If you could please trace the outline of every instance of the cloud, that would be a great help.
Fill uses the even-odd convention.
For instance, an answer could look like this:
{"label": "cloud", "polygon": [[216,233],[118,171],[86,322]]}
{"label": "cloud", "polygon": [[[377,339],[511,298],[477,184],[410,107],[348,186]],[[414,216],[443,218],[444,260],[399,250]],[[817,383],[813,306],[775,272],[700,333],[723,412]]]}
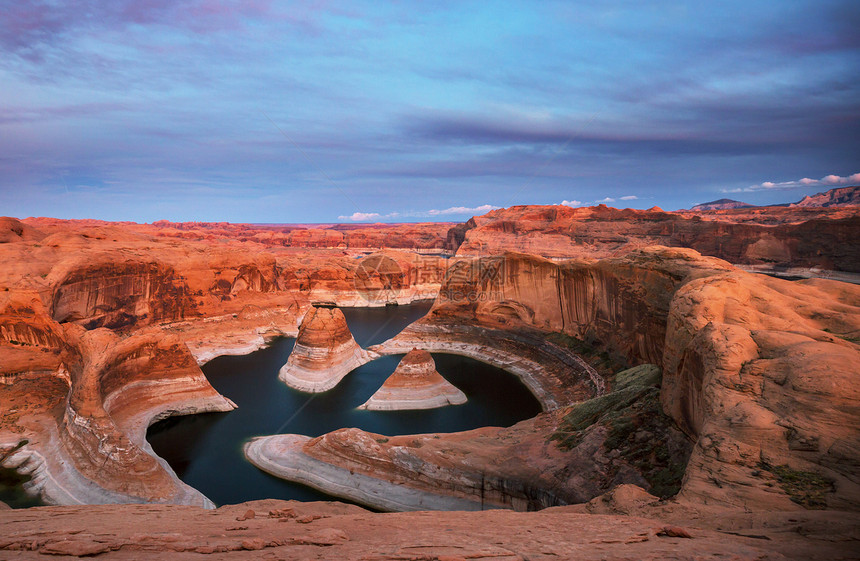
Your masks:
{"label": "cloud", "polygon": [[582,206],[583,202],[576,200],[564,200],[558,204],[566,206],[575,207]]}
{"label": "cloud", "polygon": [[637,200],[638,198],[637,196],[633,195],[627,195],[629,196],[624,196],[620,197],[620,200],[626,201],[629,200]]}
{"label": "cloud", "polygon": [[341,220],[364,221],[375,220],[383,217],[378,213],[370,213],[356,212],[351,215],[337,217]]}
{"label": "cloud", "polygon": [[722,189],[722,193],[731,193],[752,192],[774,190],[789,190],[813,186],[823,186],[832,187],[853,184],[855,185],[860,184],[860,173],[855,173],[848,176],[828,175],[820,179],[812,179],[807,177],[792,181],[778,182],[767,181],[744,188],[726,189]]}
{"label": "cloud", "polygon": [[[731,155],[768,152],[774,148],[774,139],[721,135],[704,128],[684,130],[683,125],[666,119],[654,121],[643,118],[643,125],[637,130],[623,130],[611,123],[595,122],[595,118],[578,120],[566,117],[536,120],[512,116],[489,115],[473,112],[425,112],[403,116],[403,126],[405,134],[438,144],[477,146],[531,146],[537,149],[549,146],[559,151],[579,151],[649,155],[670,153],[680,155]],[[700,112],[705,116],[711,109],[690,108],[690,112]]]}
{"label": "cloud", "polygon": [[[465,207],[461,206],[455,207],[451,207],[447,209],[441,210],[432,209],[426,212],[427,215],[432,216],[459,214],[484,214],[492,210],[497,209],[501,207],[487,204],[486,204],[475,207]],[[422,215],[420,212],[416,216]]]}
{"label": "cloud", "polygon": [[370,213],[356,212],[351,215],[344,215],[337,217],[341,220],[357,221],[356,222],[404,217],[431,217],[453,215],[481,215],[501,207],[488,204],[484,204],[476,207],[466,207],[462,206],[452,207],[445,209],[432,209],[424,211],[416,211],[394,212],[383,214],[374,212]]}
{"label": "cloud", "polygon": [[610,197],[606,197],[603,199],[597,200],[594,202],[599,203],[608,203],[615,202],[616,199]]}

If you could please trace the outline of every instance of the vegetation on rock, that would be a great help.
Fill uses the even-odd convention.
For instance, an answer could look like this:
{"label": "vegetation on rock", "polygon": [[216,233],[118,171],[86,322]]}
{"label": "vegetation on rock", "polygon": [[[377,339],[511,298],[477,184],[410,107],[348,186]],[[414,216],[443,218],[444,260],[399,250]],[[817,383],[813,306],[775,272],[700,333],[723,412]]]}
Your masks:
{"label": "vegetation on rock", "polygon": [[[617,454],[619,458],[637,470],[651,486],[650,492],[663,498],[673,496],[679,491],[691,448],[690,443],[685,441],[671,419],[663,413],[660,401],[660,384],[663,371],[657,366],[648,364],[635,367],[615,374],[615,389],[604,395],[570,406],[557,430],[551,437],[561,449],[569,450],[579,445],[589,430],[596,425],[605,427],[608,431],[602,447],[610,454]],[[681,446],[672,445],[679,442],[686,444]]]}

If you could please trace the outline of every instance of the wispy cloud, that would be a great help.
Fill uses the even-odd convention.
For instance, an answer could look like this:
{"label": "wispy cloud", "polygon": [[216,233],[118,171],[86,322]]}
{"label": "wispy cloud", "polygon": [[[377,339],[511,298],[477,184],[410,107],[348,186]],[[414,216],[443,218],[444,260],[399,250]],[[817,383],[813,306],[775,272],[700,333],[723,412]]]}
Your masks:
{"label": "wispy cloud", "polygon": [[397,218],[410,218],[423,217],[427,218],[440,216],[469,215],[480,215],[501,207],[488,204],[484,204],[476,207],[469,207],[459,206],[442,209],[432,209],[424,211],[416,211],[392,212],[388,214],[356,212],[351,215],[344,215],[337,217],[341,220],[347,220],[359,222],[390,219]]}
{"label": "wispy cloud", "polygon": [[356,212],[351,215],[345,216],[339,216],[339,219],[343,220],[360,221],[370,221],[379,219],[384,217],[378,213],[368,213]]}
{"label": "wispy cloud", "polygon": [[[602,204],[613,203],[617,201],[625,201],[638,200],[638,196],[632,195],[627,195],[616,198],[608,197],[592,201],[592,204]],[[587,203],[577,200],[564,200],[558,204],[566,206],[575,207],[582,206]]]}
{"label": "wispy cloud", "polygon": [[576,207],[581,206],[584,204],[580,201],[576,200],[564,200],[558,204],[566,206],[572,207]]}
{"label": "wispy cloud", "polygon": [[860,173],[855,173],[848,176],[828,175],[820,179],[802,178],[798,180],[781,182],[774,182],[768,181],[764,182],[744,188],[726,189],[722,189],[722,193],[729,193],[752,192],[774,190],[789,190],[810,187],[820,186],[833,188],[843,185],[853,185],[860,184]]}
{"label": "wispy cloud", "polygon": [[[462,214],[483,214],[501,207],[486,204],[475,207],[465,207],[461,206],[453,207],[441,210],[432,209],[425,213],[429,216],[449,215]],[[419,213],[416,215],[419,216],[423,214]]]}

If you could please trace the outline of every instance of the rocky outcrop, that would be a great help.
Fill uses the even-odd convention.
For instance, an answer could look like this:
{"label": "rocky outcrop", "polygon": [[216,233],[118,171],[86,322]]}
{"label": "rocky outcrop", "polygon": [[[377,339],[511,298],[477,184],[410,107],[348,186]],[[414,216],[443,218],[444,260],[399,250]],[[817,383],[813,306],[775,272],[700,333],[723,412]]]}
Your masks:
{"label": "rocky outcrop", "polygon": [[[600,205],[596,207],[571,208],[564,206],[518,206],[496,210],[471,220],[474,225],[466,230],[457,254],[463,256],[483,256],[508,252],[530,253],[550,258],[583,258],[600,259],[619,256],[650,245],[691,248],[705,255],[717,257],[735,264],[766,265],[772,268],[800,267],[853,272],[860,272],[860,251],[852,241],[860,230],[860,209],[853,207],[841,209],[745,209],[668,213],[658,209],[641,210],[627,209],[620,210]],[[773,223],[765,225],[769,217],[775,217]]]}
{"label": "rocky outcrop", "polygon": [[[447,265],[443,257],[383,249],[372,254],[370,250],[295,249],[267,236],[278,233],[266,228],[205,227],[180,231],[190,236],[179,241],[170,228],[128,223],[42,219],[2,220],[7,233],[0,235],[0,389],[0,446],[10,449],[28,441],[3,462],[33,476],[26,485],[53,503],[155,501],[208,504],[204,497],[180,483],[166,464],[154,457],[143,435],[149,423],[167,415],[231,409],[232,405],[212,390],[196,365],[223,354],[251,352],[278,336],[297,336],[299,322],[316,300],[369,307],[434,298]],[[387,235],[403,247],[426,246],[425,251],[439,253],[433,232],[444,234],[451,225],[410,225],[403,229],[375,227],[360,245],[384,244]],[[384,260],[388,268],[371,266]]]}
{"label": "rocky outcrop", "polygon": [[51,306],[53,318],[59,322],[77,322],[89,329],[104,327],[115,329],[123,328],[139,323],[145,324],[165,320],[178,320],[193,312],[194,306],[187,286],[178,278],[172,269],[155,262],[117,262],[111,261],[100,264],[88,264],[73,268],[64,274],[58,271],[53,272],[63,277],[56,281]]}
{"label": "rocky outcrop", "polygon": [[375,356],[358,346],[349,330],[344,316],[340,309],[314,306],[303,319],[295,345],[285,365],[280,369],[279,378],[290,387],[302,391],[315,393],[329,390],[336,386],[349,372],[371,360]]}
{"label": "rocky outcrop", "polygon": [[52,320],[37,298],[26,302],[10,300],[4,315],[16,314],[17,323],[2,322],[11,338],[0,340],[0,369],[6,378],[0,388],[0,448],[12,451],[3,456],[2,464],[30,477],[24,486],[32,493],[41,495],[46,502],[64,504],[116,502],[169,502],[212,506],[206,498],[177,479],[170,467],[154,456],[145,438],[146,427],[167,415],[230,410],[235,406],[217,393],[208,383],[182,341],[153,328],[122,337],[104,328],[88,331],[74,323],[61,326]]}
{"label": "rocky outcrop", "polygon": [[851,186],[849,187],[835,188],[828,191],[805,197],[796,203],[791,204],[792,207],[828,207],[837,206],[860,205],[860,186]]}
{"label": "rocky outcrop", "polygon": [[665,358],[664,408],[686,432],[697,439],[683,491],[688,497],[759,509],[786,509],[795,505],[856,509],[860,506],[860,435],[856,428],[860,419],[857,388],[860,359],[860,286],[822,280],[790,282],[733,272],[715,277],[693,281],[682,287],[674,297],[668,321]]}
{"label": "rocky outcrop", "polygon": [[551,412],[506,428],[485,428],[458,433],[387,437],[354,429],[343,429],[313,439],[297,435],[279,435],[255,439],[245,447],[246,458],[265,471],[372,507],[389,510],[434,510],[508,508],[522,511],[585,502],[622,483],[636,483],[664,497],[677,493],[692,444],[660,410],[659,391],[660,369],[651,365],[620,374],[616,392]]}
{"label": "rocky outcrop", "polygon": [[359,409],[378,410],[396,410],[429,409],[466,403],[467,399],[465,394],[441,376],[436,370],[433,358],[428,351],[413,349],[403,357],[394,372],[383,384]]}
{"label": "rocky outcrop", "polygon": [[470,357],[505,370],[517,376],[541,404],[543,410],[551,410],[568,403],[592,397],[604,391],[605,379],[572,349],[548,340],[545,333],[525,326],[516,330],[490,327],[455,318],[433,317],[413,323],[394,338],[368,349],[381,355],[403,354],[420,345],[429,352],[439,352]]}
{"label": "rocky outcrop", "polygon": [[44,238],[45,234],[33,227],[14,218],[8,217],[0,217],[0,243],[8,243],[22,241],[28,241],[33,242],[38,241]]}
{"label": "rocky outcrop", "polygon": [[[741,272],[723,261],[702,257],[692,250],[656,247],[597,262],[555,262],[517,254],[457,262],[451,269],[474,271],[450,277],[429,315],[374,350],[389,351],[424,338],[430,350],[474,348],[469,329],[522,334],[534,330],[574,348],[591,345],[632,364],[648,361],[663,365],[662,409],[696,443],[686,469],[680,496],[692,502],[753,510],[828,508],[856,510],[860,507],[858,424],[860,420],[856,391],[860,350],[860,286],[822,280],[792,282]],[[493,473],[495,503],[503,504],[502,495],[529,501],[546,493],[572,501],[583,498],[563,495],[563,490],[589,488],[587,484],[557,486],[533,473],[514,478],[518,464],[500,460],[515,458],[520,446],[532,463],[542,464],[542,472],[578,473],[588,469],[566,465],[571,456],[539,446],[541,431],[534,425],[522,430],[522,440],[508,448],[511,434],[484,434],[483,446],[468,447],[468,460],[451,459],[451,452],[467,441],[477,444],[479,437],[447,435],[437,438],[386,437],[353,431],[338,431],[302,444],[302,454],[384,480],[390,475],[416,487],[450,488],[451,495],[486,492],[485,485],[471,485]],[[622,452],[622,441],[635,450],[637,441],[654,442],[628,414],[606,418],[605,433],[582,420],[593,420],[614,401],[644,408],[644,392],[629,390],[638,396],[627,401],[606,395],[602,405],[571,412],[565,400],[541,422],[552,423],[554,434],[577,434],[573,442],[562,439],[559,445],[599,449],[628,457],[632,464],[653,465],[653,460]],[[537,481],[527,492],[511,493],[512,481]],[[626,390],[619,374],[610,382],[616,391]]]}
{"label": "rocky outcrop", "polygon": [[743,208],[750,208],[754,206],[743,202],[725,198],[698,204],[693,206],[690,210],[693,211],[720,210]]}
{"label": "rocky outcrop", "polygon": [[447,325],[453,321],[516,332],[529,328],[564,334],[600,347],[629,363],[661,363],[669,308],[675,291],[686,281],[732,269],[728,262],[702,257],[694,251],[677,248],[653,247],[630,253],[626,256],[594,262],[578,260],[552,261],[532,255],[513,253],[470,260],[458,260],[449,269],[446,281],[430,314],[415,325]]}
{"label": "rocky outcrop", "polygon": [[[22,559],[44,559],[46,555],[95,556],[99,559],[194,557],[229,559],[268,558],[301,559],[323,558],[353,561],[379,559],[578,559],[589,561],[612,559],[667,559],[713,561],[729,558],[739,561],[827,560],[853,557],[851,530],[858,518],[846,513],[810,512],[756,519],[736,514],[689,510],[673,505],[635,507],[635,517],[618,512],[592,514],[572,506],[527,514],[498,510],[485,512],[407,513],[377,515],[350,504],[265,500],[226,506],[209,512],[187,507],[155,505],[49,507],[27,511],[0,511],[0,524],[5,529],[0,548],[7,556]],[[621,497],[613,496],[604,501],[606,510],[629,506]],[[831,528],[845,538],[824,540],[820,532]]]}

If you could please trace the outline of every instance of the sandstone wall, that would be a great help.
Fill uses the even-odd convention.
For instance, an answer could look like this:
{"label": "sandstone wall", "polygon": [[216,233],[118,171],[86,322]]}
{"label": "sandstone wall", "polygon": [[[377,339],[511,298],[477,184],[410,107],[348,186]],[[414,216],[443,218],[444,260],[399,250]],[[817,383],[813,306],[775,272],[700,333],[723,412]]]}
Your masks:
{"label": "sandstone wall", "polygon": [[464,227],[456,227],[449,231],[449,245],[456,246],[458,255],[477,256],[513,251],[531,253],[553,258],[603,258],[622,255],[632,250],[652,245],[692,248],[704,255],[717,257],[736,264],[763,265],[779,268],[801,267],[854,272],[860,272],[860,249],[854,241],[860,232],[860,206],[802,212],[786,209],[752,209],[743,214],[710,215],[706,213],[668,213],[656,208],[647,210],[615,209],[604,206],[576,208],[534,205],[500,209],[472,219]]}
{"label": "sandstone wall", "polygon": [[474,260],[463,259],[452,264],[431,315],[440,318],[459,316],[475,322],[506,326],[511,330],[523,325],[549,332],[561,332],[606,348],[632,363],[661,363],[669,308],[672,297],[679,286],[692,278],[727,269],[730,265],[715,259],[702,258],[690,249],[649,248],[625,257],[596,262],[580,260],[555,262],[532,255],[511,253]]}
{"label": "sandstone wall", "polygon": [[[860,409],[857,392],[860,360],[860,286],[823,280],[793,282],[742,272],[722,261],[701,256],[689,249],[655,247],[600,261],[550,261],[533,256],[512,254],[455,262],[433,310],[411,331],[447,330],[452,323],[487,326],[514,332],[526,328],[565,333],[617,354],[633,364],[653,362],[664,366],[663,408],[696,443],[681,494],[699,500],[755,508],[797,508],[796,503],[852,509],[860,508]],[[811,488],[801,492],[788,486],[791,478],[806,480]]]}

